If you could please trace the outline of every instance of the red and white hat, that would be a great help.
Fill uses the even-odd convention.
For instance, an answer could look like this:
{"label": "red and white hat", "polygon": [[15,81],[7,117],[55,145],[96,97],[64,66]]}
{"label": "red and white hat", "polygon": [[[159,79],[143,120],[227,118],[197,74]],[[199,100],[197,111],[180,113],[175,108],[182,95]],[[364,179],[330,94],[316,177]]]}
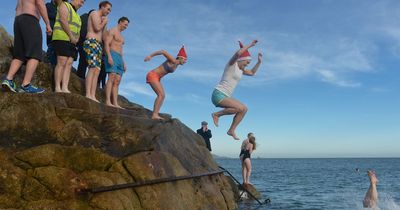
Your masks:
{"label": "red and white hat", "polygon": [[[250,60],[252,59],[250,54],[248,50],[247,50],[241,54],[237,61]],[[242,45],[241,41],[238,41],[241,49],[242,47],[243,49],[243,43]]]}
{"label": "red and white hat", "polygon": [[187,55],[185,51],[184,45],[182,45],[181,49],[180,49],[178,54],[177,57],[181,57],[185,59],[186,60],[187,59]]}

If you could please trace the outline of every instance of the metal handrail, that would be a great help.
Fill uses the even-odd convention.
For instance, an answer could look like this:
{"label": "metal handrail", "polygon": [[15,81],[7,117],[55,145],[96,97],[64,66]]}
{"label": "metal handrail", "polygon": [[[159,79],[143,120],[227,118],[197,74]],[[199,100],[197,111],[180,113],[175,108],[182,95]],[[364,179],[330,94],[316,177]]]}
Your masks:
{"label": "metal handrail", "polygon": [[228,171],[224,168],[220,166],[218,167],[222,170],[193,175],[179,176],[175,177],[163,178],[147,181],[138,182],[121,184],[106,186],[91,188],[81,189],[75,190],[78,191],[76,192],[81,194],[86,193],[97,193],[106,192],[125,189],[130,188],[138,187],[163,183],[191,179],[207,176],[219,174],[226,172],[236,183],[254,199],[261,205],[263,205],[263,203],[261,202],[250,192]]}
{"label": "metal handrail", "polygon": [[231,178],[245,191],[254,199],[261,205],[263,204],[262,202],[258,200],[255,196],[242,185],[231,173],[224,168],[220,166],[218,167],[228,173]]}
{"label": "metal handrail", "polygon": [[197,178],[207,176],[224,173],[226,171],[213,171],[215,172],[210,172],[201,174],[193,175],[179,176],[177,177],[163,178],[147,181],[137,182],[133,183],[119,184],[115,185],[107,186],[92,188],[82,189],[77,192],[81,193],[96,193],[105,192],[124,189],[129,188],[139,187],[142,186],[158,184],[162,183],[171,182],[189,179]]}

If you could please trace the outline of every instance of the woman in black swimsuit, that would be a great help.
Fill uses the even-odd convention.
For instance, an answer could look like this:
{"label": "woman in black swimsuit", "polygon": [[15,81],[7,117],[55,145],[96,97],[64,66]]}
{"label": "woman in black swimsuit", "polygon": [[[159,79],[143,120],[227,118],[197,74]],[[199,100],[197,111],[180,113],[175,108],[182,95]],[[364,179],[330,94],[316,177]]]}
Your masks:
{"label": "woman in black swimsuit", "polygon": [[251,184],[249,180],[250,178],[252,168],[251,161],[251,154],[256,148],[255,136],[249,136],[248,141],[248,142],[245,146],[244,150],[241,151],[240,159],[242,160],[242,170],[243,184]]}

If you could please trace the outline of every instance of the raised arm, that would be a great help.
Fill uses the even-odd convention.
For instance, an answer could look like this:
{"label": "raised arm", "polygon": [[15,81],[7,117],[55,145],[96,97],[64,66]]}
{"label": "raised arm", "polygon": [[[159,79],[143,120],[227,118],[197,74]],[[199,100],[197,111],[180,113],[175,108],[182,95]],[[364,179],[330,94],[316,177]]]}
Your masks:
{"label": "raised arm", "polygon": [[35,2],[40,14],[42,17],[46,25],[46,32],[49,36],[52,32],[52,28],[51,30],[50,22],[48,16],[47,10],[45,5],[44,0],[36,0]]}
{"label": "raised arm", "polygon": [[249,45],[245,46],[237,51],[232,57],[229,62],[230,65],[233,65],[244,52],[255,45],[258,41],[257,40],[253,40]]}
{"label": "raised arm", "polygon": [[162,55],[170,62],[174,63],[176,62],[175,58],[168,53],[164,50],[159,50],[155,52],[146,57],[144,61],[146,62],[150,60],[152,59],[150,58],[156,57],[154,56]]}
{"label": "raised arm", "polygon": [[262,62],[262,55],[263,57],[262,53],[259,53],[258,56],[258,61],[256,65],[250,70],[244,70],[243,73],[244,75],[251,76],[255,75],[255,74],[258,70]]}

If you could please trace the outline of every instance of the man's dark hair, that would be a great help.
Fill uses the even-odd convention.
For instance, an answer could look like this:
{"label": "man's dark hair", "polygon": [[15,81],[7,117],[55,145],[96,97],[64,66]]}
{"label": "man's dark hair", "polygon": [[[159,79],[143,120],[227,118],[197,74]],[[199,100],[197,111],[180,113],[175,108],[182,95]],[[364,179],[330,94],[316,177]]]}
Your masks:
{"label": "man's dark hair", "polygon": [[111,6],[112,8],[112,4],[108,1],[103,1],[99,3],[99,9],[107,5],[107,4]]}
{"label": "man's dark hair", "polygon": [[124,17],[119,18],[118,23],[119,23],[123,21],[128,21],[128,24],[130,22],[128,18],[124,16]]}

